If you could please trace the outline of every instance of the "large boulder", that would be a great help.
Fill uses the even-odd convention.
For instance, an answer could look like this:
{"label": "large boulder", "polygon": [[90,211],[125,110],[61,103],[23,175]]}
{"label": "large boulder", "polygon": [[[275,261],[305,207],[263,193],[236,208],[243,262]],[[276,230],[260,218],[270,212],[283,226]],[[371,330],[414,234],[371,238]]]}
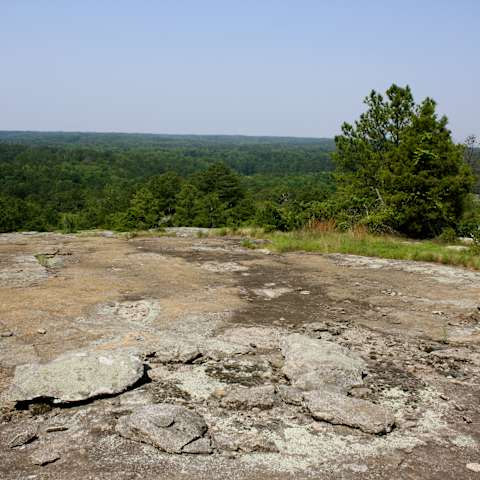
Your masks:
{"label": "large boulder", "polygon": [[367,364],[359,357],[345,348],[332,342],[315,339],[299,334],[292,334],[283,339],[281,343],[281,348],[285,361],[282,371],[295,387],[307,391],[327,387],[345,392],[354,385],[359,385],[363,383],[362,376]]}
{"label": "large boulder", "polygon": [[30,401],[41,398],[52,399],[54,403],[60,403],[77,402],[104,395],[111,395],[123,392],[129,387],[135,384],[144,374],[144,363],[136,356],[126,351],[113,351],[91,352],[84,351],[62,355],[49,363],[42,364],[37,363],[22,365],[16,368],[14,378],[8,396],[10,401]]}
{"label": "large boulder", "polygon": [[207,426],[203,418],[194,412],[184,407],[167,404],[157,404],[140,407],[131,414],[120,418],[117,423],[116,430],[120,435],[134,441],[150,444],[167,453],[211,453],[211,448],[210,440],[204,436],[207,430]]}
{"label": "large boulder", "polygon": [[377,434],[387,433],[391,431],[395,421],[394,415],[388,410],[380,406],[367,401],[346,396],[336,391],[322,390],[306,392],[304,396],[306,406],[313,418],[333,424],[338,425],[343,425],[358,429],[366,433]]}

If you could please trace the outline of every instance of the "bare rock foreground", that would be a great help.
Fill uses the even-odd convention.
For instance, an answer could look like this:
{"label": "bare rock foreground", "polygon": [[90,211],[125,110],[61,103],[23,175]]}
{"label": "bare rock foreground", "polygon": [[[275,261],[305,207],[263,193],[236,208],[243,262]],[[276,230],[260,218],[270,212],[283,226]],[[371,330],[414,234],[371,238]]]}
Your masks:
{"label": "bare rock foreground", "polygon": [[442,266],[340,255],[272,254],[264,250],[243,249],[238,238],[197,239],[185,228],[179,237],[121,239],[111,235],[0,234],[0,478],[5,479],[296,479],[474,479],[480,476],[480,273]]}
{"label": "bare rock foreground", "polygon": [[121,351],[113,351],[104,353],[94,352],[81,352],[70,354],[65,354],[51,362],[44,364],[30,364],[18,366],[15,371],[15,375],[9,394],[9,399],[16,402],[23,402],[40,399],[50,399],[55,403],[63,403],[78,402],[105,395],[111,395],[121,393],[141,379],[144,373],[144,365],[138,357]]}

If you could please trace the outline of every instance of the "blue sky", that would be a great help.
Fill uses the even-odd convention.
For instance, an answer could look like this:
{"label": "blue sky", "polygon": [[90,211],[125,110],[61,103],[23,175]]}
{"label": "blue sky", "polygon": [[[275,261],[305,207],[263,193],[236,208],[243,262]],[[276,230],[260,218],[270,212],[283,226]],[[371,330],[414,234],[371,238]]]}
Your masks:
{"label": "blue sky", "polygon": [[0,129],[221,134],[278,135],[328,137],[338,133],[342,121],[353,121],[363,109],[362,99],[372,89],[383,91],[392,83],[411,86],[417,101],[429,95],[437,100],[440,113],[448,115],[455,138],[461,140],[470,133],[480,134],[480,27],[480,1],[476,0],[382,0],[318,1],[308,0],[130,0],[0,0]]}

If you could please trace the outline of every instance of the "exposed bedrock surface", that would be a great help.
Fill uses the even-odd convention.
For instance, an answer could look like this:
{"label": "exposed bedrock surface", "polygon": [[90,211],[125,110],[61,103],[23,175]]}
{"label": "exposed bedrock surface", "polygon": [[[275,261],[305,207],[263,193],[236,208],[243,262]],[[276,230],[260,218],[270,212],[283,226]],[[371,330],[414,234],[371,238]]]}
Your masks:
{"label": "exposed bedrock surface", "polygon": [[240,238],[198,238],[188,229],[180,229],[180,237],[120,237],[115,234],[82,235],[30,234],[0,235],[0,478],[8,480],[32,479],[173,480],[244,480],[369,479],[472,480],[478,473],[480,406],[480,274],[441,266],[337,255],[327,256],[299,253],[282,255],[244,248]]}

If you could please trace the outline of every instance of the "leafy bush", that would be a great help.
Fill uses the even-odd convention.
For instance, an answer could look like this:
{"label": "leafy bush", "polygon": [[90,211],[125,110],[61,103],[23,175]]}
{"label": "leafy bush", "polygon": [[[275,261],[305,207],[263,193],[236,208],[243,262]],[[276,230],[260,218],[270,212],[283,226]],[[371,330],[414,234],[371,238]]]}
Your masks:
{"label": "leafy bush", "polygon": [[394,233],[394,228],[391,226],[396,224],[395,217],[395,213],[393,209],[385,207],[369,214],[362,218],[359,223],[360,225],[364,225],[370,233],[379,234],[390,234]]}
{"label": "leafy bush", "polygon": [[446,227],[438,237],[438,240],[443,243],[452,243],[456,241],[457,239],[457,234],[455,230],[451,227]]}
{"label": "leafy bush", "polygon": [[61,217],[60,223],[62,232],[65,233],[73,233],[77,231],[82,228],[82,223],[80,214],[68,213],[63,213]]}

